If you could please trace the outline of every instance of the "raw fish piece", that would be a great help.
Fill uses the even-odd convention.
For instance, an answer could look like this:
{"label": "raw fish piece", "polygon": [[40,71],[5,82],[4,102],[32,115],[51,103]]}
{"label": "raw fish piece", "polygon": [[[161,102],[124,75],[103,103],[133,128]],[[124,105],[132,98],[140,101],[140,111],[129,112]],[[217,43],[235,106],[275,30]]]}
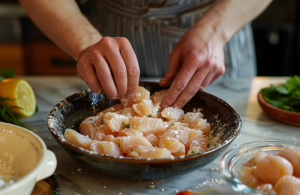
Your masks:
{"label": "raw fish piece", "polygon": [[158,109],[159,107],[159,111],[160,109],[160,105],[162,100],[165,96],[168,90],[169,89],[163,89],[165,90],[161,90],[152,94],[150,97],[150,98],[152,101],[154,106],[157,105],[159,106]]}
{"label": "raw fish piece", "polygon": [[113,142],[107,141],[92,141],[94,142],[90,145],[90,149],[93,151],[96,151],[97,153],[102,154],[113,156],[121,156],[121,153],[117,144]]}
{"label": "raw fish piece", "polygon": [[103,141],[110,141],[115,143],[118,144],[119,147],[120,141],[120,137],[115,137],[112,135],[107,135],[104,139]]}
{"label": "raw fish piece", "polygon": [[144,146],[141,145],[137,146],[134,150],[129,153],[129,156],[135,157],[135,158],[139,157],[143,154],[145,154],[153,149],[153,147],[151,146]]}
{"label": "raw fish piece", "polygon": [[168,149],[170,151],[172,155],[177,156],[185,155],[185,146],[176,138],[162,138],[164,139],[160,139],[159,146],[159,147]]}
{"label": "raw fish piece", "polygon": [[195,120],[203,118],[203,114],[200,112],[188,112],[181,116],[181,119],[179,121],[183,123],[190,123],[195,121]]}
{"label": "raw fish piece", "polygon": [[89,117],[83,120],[80,125],[79,128],[81,134],[89,136],[91,139],[91,134],[94,130],[94,127],[99,126],[103,123],[101,119],[97,116],[92,116],[90,117]]}
{"label": "raw fish piece", "polygon": [[174,157],[170,152],[168,149],[164,148],[162,148],[154,147],[153,149],[144,154],[140,155],[140,158],[172,158]]}
{"label": "raw fish piece", "polygon": [[152,101],[151,100],[147,100],[143,99],[140,103],[134,104],[133,103],[132,107],[136,113],[140,116],[152,116],[151,113],[152,113],[153,105]]}
{"label": "raw fish piece", "polygon": [[210,125],[207,121],[206,119],[198,119],[190,123],[190,128],[192,129],[201,130],[203,133],[203,135],[208,135],[210,132]]}
{"label": "raw fish piece", "polygon": [[137,137],[127,136],[125,137],[120,137],[120,146],[122,149],[123,153],[128,153],[138,146],[140,145],[145,146],[152,146],[150,142],[144,137]]}
{"label": "raw fish piece", "polygon": [[190,128],[184,126],[178,125],[174,125],[170,127],[166,130],[166,131],[159,135],[157,136],[161,139],[166,138],[177,138],[181,143],[186,144],[188,141],[189,136],[189,132]]}
{"label": "raw fish piece", "polygon": [[104,125],[108,128],[106,124],[104,124],[100,126],[94,128],[93,132],[92,132],[90,137],[92,140],[96,140],[100,141],[105,140],[103,139],[107,136],[103,129],[103,125]]}
{"label": "raw fish piece", "polygon": [[140,103],[143,99],[148,100],[150,99],[150,92],[143,87],[139,86],[138,89],[138,91],[135,97],[131,99],[127,98],[120,99],[121,103],[122,104],[124,108],[130,107],[134,104]]}
{"label": "raw fish piece", "polygon": [[192,141],[190,144],[187,154],[195,154],[200,153],[206,150],[207,150],[208,138],[202,137],[203,138],[198,138]]}
{"label": "raw fish piece", "polygon": [[299,178],[300,176],[300,150],[298,149],[285,149],[287,150],[283,150],[277,154],[277,155],[282,157],[289,161],[293,166],[294,169],[293,174],[294,176]]}
{"label": "raw fish piece", "polygon": [[204,137],[203,136],[203,132],[200,130],[190,129],[188,135],[188,140],[185,145],[186,148],[188,149],[190,145],[191,142],[196,139]]}
{"label": "raw fish piece", "polygon": [[118,132],[123,129],[124,129],[124,124],[128,124],[128,117],[115,113],[107,112],[103,117],[103,122],[113,131]]}
{"label": "raw fish piece", "polygon": [[275,192],[274,188],[272,184],[264,184],[259,186],[258,186],[255,188],[259,191],[266,193],[270,195],[277,195],[276,190]]}
{"label": "raw fish piece", "polygon": [[130,118],[136,116],[138,116],[138,114],[136,114],[136,113],[132,107],[128,107],[130,108],[125,108],[121,110],[115,112],[115,113],[126,116],[126,117]]}
{"label": "raw fish piece", "polygon": [[118,136],[118,132],[115,132],[110,129],[106,124],[102,124],[101,126],[95,127],[94,126],[94,130],[91,134],[91,139],[100,141],[104,140],[104,138],[108,135],[113,135],[114,137]]}
{"label": "raw fish piece", "polygon": [[156,135],[152,134],[149,134],[145,135],[145,138],[151,143],[153,147],[158,147],[159,145],[160,140]]}
{"label": "raw fish piece", "polygon": [[182,126],[189,127],[189,124],[188,123],[184,123],[173,121],[167,122],[168,126],[167,125],[168,128],[172,126],[178,126],[178,125]]}
{"label": "raw fish piece", "polygon": [[297,178],[293,176],[289,175],[285,175],[281,177],[274,186],[275,191],[276,189],[277,195],[300,195],[300,179]]}
{"label": "raw fish piece", "polygon": [[87,136],[81,134],[74,130],[70,129],[66,129],[64,135],[67,140],[68,141],[76,146],[81,147],[87,149],[89,149],[91,144],[92,144],[92,140]]}
{"label": "raw fish piece", "polygon": [[242,167],[242,169],[240,171],[240,176],[239,174],[241,182],[247,186],[254,189],[259,186],[265,184],[257,178],[255,174],[256,167]]}
{"label": "raw fish piece", "polygon": [[247,167],[256,166],[256,161],[259,159],[261,159],[267,156],[267,154],[263,152],[257,152],[250,160],[243,164],[243,166],[249,166]]}
{"label": "raw fish piece", "polygon": [[184,112],[182,109],[173,107],[168,107],[166,108],[161,112],[161,116],[169,120],[179,120],[181,123],[181,118],[182,120],[181,116],[185,113]]}
{"label": "raw fish piece", "polygon": [[143,133],[137,130],[131,128],[129,129],[124,129],[119,132],[119,135],[122,136],[128,136],[139,137],[143,137]]}
{"label": "raw fish piece", "polygon": [[269,155],[265,157],[256,161],[256,176],[262,181],[266,183],[269,183],[274,185],[278,180],[278,179],[284,175],[292,175],[293,171],[293,167],[291,163],[282,157],[274,155]]}
{"label": "raw fish piece", "polygon": [[124,108],[123,107],[122,104],[118,104],[114,105],[98,113],[97,115],[100,119],[105,114],[109,112],[115,112],[120,110]]}
{"label": "raw fish piece", "polygon": [[156,118],[161,118],[160,106],[158,105],[154,105],[152,109],[151,116],[151,117]]}
{"label": "raw fish piece", "polygon": [[129,118],[129,127],[137,130],[142,132],[145,135],[150,134],[154,134],[156,135],[164,131],[165,129],[164,123],[163,123],[162,119],[143,116],[144,117],[135,117]]}

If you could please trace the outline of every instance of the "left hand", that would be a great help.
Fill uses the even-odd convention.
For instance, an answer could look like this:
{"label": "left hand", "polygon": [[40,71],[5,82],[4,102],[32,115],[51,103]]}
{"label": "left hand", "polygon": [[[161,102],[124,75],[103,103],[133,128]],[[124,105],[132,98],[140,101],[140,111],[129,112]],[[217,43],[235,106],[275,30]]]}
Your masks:
{"label": "left hand", "polygon": [[213,29],[206,26],[195,26],[185,33],[174,48],[169,57],[169,62],[167,72],[161,80],[159,84],[163,87],[171,86],[164,99],[162,100],[161,105],[162,109],[171,106],[181,108],[194,96],[201,87],[205,87],[213,82],[225,72],[223,48],[225,44],[221,37]]}

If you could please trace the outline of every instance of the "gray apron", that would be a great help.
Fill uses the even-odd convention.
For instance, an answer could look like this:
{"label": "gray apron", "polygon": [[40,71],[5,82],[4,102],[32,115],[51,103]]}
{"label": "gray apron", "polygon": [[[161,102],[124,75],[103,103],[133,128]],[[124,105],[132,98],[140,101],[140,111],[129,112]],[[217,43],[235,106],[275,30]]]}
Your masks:
{"label": "gray apron", "polygon": [[[130,41],[138,59],[139,64],[142,77],[162,77],[166,71],[168,66],[168,57],[175,45],[186,31],[192,27],[195,23],[209,8],[213,0],[90,0],[80,5],[82,11],[94,26],[103,36],[118,37],[125,37]],[[224,47],[226,73],[221,77],[241,78],[252,77],[256,75],[256,62],[253,37],[251,25],[248,24],[234,35]]]}

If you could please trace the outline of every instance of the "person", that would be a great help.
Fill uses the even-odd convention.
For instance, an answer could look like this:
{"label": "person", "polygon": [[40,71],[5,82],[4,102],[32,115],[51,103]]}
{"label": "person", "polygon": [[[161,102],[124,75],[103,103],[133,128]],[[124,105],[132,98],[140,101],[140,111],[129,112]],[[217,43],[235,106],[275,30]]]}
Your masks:
{"label": "person", "polygon": [[261,13],[273,0],[152,0],[82,0],[77,2],[73,0],[53,0],[49,1],[41,0],[32,1],[26,0],[19,0],[22,6],[33,21],[44,33],[67,53],[77,60],[77,71],[78,75],[94,93],[99,93],[103,90],[110,99],[114,99],[126,97],[133,98],[137,91],[140,76],[147,77],[162,77],[159,84],[164,87],[170,87],[165,97],[160,104],[162,108],[172,106],[181,108],[196,94],[199,89],[203,89],[220,77],[251,77],[256,75],[256,64],[252,31],[249,23]]}

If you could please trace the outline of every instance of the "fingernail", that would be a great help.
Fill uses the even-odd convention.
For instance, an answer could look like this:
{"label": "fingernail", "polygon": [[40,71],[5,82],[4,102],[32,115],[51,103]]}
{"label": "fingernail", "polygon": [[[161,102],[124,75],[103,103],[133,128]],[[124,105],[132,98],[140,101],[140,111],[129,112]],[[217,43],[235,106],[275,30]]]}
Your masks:
{"label": "fingernail", "polygon": [[161,79],[160,82],[161,83],[162,83],[166,82],[166,78],[165,77]]}
{"label": "fingernail", "polygon": [[102,89],[99,90],[95,93],[100,94],[105,94],[103,92],[105,91]]}
{"label": "fingernail", "polygon": [[114,97],[109,98],[112,100],[115,100],[119,97],[114,96]]}
{"label": "fingernail", "polygon": [[128,99],[134,99],[136,97],[130,96],[125,97]]}
{"label": "fingernail", "polygon": [[121,99],[123,99],[127,98],[127,94],[125,94],[121,96],[120,94],[119,98]]}
{"label": "fingernail", "polygon": [[129,99],[133,99],[137,96],[136,95],[135,93],[131,93],[126,95],[128,96],[125,98]]}

